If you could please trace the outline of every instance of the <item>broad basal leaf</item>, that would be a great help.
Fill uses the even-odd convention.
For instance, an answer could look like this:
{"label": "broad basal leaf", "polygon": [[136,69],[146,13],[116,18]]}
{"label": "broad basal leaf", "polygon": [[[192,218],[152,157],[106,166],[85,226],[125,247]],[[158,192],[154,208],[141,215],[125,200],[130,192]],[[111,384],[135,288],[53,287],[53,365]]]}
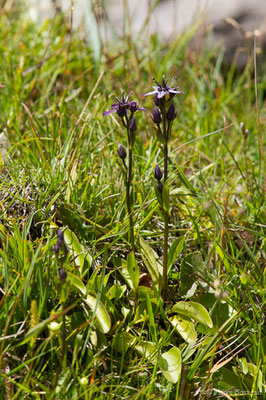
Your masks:
{"label": "broad basal leaf", "polygon": [[67,272],[67,281],[69,281],[71,286],[79,290],[82,295],[86,295],[86,288],[84,284],[81,279],[70,272]]}
{"label": "broad basal leaf", "polygon": [[181,372],[181,354],[179,349],[175,347],[174,347],[169,350],[169,351],[164,353],[160,355],[159,360],[159,362],[160,368],[163,374],[170,382],[175,383],[179,380]]}
{"label": "broad basal leaf", "polygon": [[175,315],[169,319],[171,323],[172,324],[187,343],[194,343],[197,339],[197,335],[193,322],[189,321],[189,320],[184,318],[179,315]]}
{"label": "broad basal leaf", "polygon": [[136,337],[135,337],[131,334],[128,332],[121,332],[117,334],[116,334],[113,340],[113,344],[112,344],[116,351],[123,353],[126,352],[129,347],[133,347],[136,341]]}
{"label": "broad basal leaf", "polygon": [[97,305],[97,298],[92,295],[87,295],[86,299],[84,299],[84,301],[92,310],[95,314],[99,329],[104,333],[108,333],[110,331],[111,327],[111,319],[104,305],[103,305],[99,300]]}
{"label": "broad basal leaf", "polygon": [[143,341],[135,347],[135,348],[140,355],[144,357],[149,359],[150,362],[154,364],[156,361],[156,350],[155,343],[147,341]]}
{"label": "broad basal leaf", "polygon": [[172,307],[171,312],[175,312],[181,315],[194,320],[201,323],[202,324],[211,328],[213,327],[213,323],[206,308],[200,304],[195,302],[189,302],[181,301],[177,303]]}
{"label": "broad basal leaf", "polygon": [[180,274],[179,295],[181,296],[185,296],[190,289],[197,278],[196,278],[195,274],[197,274],[201,273],[204,269],[204,265],[201,253],[199,252],[192,252],[194,253],[187,254],[182,261],[180,268]]}

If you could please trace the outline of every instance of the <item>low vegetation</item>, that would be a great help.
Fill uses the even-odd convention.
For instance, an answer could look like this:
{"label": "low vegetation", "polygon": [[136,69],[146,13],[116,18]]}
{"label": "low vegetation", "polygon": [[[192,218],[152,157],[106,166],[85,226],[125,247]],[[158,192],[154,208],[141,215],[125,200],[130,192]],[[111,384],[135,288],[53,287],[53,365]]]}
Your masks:
{"label": "low vegetation", "polygon": [[[262,399],[265,394],[265,222],[263,144],[266,114],[265,105],[265,61],[251,53],[244,71],[237,71],[234,65],[224,67],[222,49],[208,50],[203,46],[198,54],[188,47],[195,28],[166,44],[161,44],[156,36],[133,40],[128,34],[97,56],[95,44],[86,42],[59,16],[39,27],[15,12],[0,16],[0,102],[1,106],[0,221],[0,324],[1,328],[0,355],[1,359],[0,392],[3,399],[216,399]],[[184,92],[176,94],[166,89],[163,106],[152,92],[153,78],[163,86],[164,75],[168,86]],[[122,114],[114,95],[126,104]]]}

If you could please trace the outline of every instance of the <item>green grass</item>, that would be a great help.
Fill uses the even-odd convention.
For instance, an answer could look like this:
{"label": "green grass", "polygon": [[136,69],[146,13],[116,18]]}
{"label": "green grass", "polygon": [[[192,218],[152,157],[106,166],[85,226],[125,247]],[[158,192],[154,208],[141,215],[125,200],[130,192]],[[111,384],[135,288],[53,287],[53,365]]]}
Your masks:
{"label": "green grass", "polygon": [[[188,399],[229,398],[257,399],[265,397],[265,203],[262,143],[266,117],[265,100],[265,60],[258,58],[256,77],[252,57],[243,72],[237,72],[234,65],[223,71],[222,52],[217,49],[210,52],[204,46],[198,55],[187,48],[194,28],[166,45],[160,44],[157,37],[132,41],[129,36],[107,49],[102,57],[95,60],[97,46],[92,47],[75,33],[69,33],[60,16],[39,28],[16,13],[2,14],[0,18],[0,84],[1,129],[5,140],[0,168],[1,200],[0,235],[0,294],[1,358],[0,399]],[[154,165],[163,165],[163,153],[157,141],[150,116],[153,106],[151,98],[144,98],[143,94],[151,90],[152,76],[160,81],[163,75],[176,76],[184,94],[174,101],[180,112],[174,123],[169,155],[169,178],[171,198],[169,237],[173,265],[169,273],[169,300],[164,304],[153,281],[149,281],[150,288],[138,287],[138,306],[135,311],[132,283],[126,261],[130,250],[125,188],[118,162],[117,149],[120,144],[126,145],[125,133],[116,116],[101,116],[109,108],[114,94],[119,96],[122,88],[148,110],[137,115],[138,130],[134,151],[133,197],[135,234],[138,241],[136,257],[142,279],[150,279],[151,266],[158,273],[163,244],[163,214],[155,194]],[[214,325],[198,321],[202,311],[193,316],[172,311],[174,304],[185,300],[204,306]],[[54,253],[58,227],[63,229],[68,255]],[[66,282],[60,282],[58,274],[63,265],[68,274]],[[183,320],[184,333],[170,321],[174,318]],[[168,352],[176,348],[173,366],[169,367]],[[246,138],[241,131],[241,121],[250,132]]]}

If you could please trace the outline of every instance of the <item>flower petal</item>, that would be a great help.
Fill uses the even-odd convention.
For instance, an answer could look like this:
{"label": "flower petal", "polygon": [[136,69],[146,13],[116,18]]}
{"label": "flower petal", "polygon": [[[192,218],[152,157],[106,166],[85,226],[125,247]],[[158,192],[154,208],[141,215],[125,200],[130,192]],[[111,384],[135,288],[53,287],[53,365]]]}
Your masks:
{"label": "flower petal", "polygon": [[163,90],[159,92],[157,92],[157,95],[158,99],[163,98],[168,92],[164,90]]}
{"label": "flower petal", "polygon": [[111,114],[117,111],[116,109],[111,109],[113,110],[109,110],[105,112],[102,114],[103,116]]}
{"label": "flower petal", "polygon": [[154,91],[144,94],[143,96],[153,95],[157,93],[157,90],[154,90]]}
{"label": "flower petal", "polygon": [[169,92],[175,94],[181,94],[185,92],[182,91],[178,91],[174,89],[170,89]]}

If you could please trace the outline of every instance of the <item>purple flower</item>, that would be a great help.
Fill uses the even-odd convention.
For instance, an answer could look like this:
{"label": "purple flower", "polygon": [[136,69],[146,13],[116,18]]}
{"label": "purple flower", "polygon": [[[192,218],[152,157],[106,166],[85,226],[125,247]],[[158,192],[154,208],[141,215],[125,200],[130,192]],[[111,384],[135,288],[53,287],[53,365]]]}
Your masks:
{"label": "purple flower", "polygon": [[163,174],[159,166],[157,164],[155,167],[155,172],[154,174],[156,179],[159,181],[162,179],[163,175]]}
{"label": "purple flower", "polygon": [[136,101],[129,101],[129,99],[130,95],[129,95],[125,97],[123,92],[121,96],[121,97],[121,101],[115,96],[114,96],[118,102],[114,104],[111,105],[111,110],[109,110],[103,113],[104,116],[107,115],[117,112],[118,116],[121,118],[125,117],[129,110],[132,114],[139,110],[144,111],[146,110],[143,108],[139,108]]}
{"label": "purple flower", "polygon": [[[153,95],[155,95],[156,101],[159,102],[164,96],[168,95],[171,97],[175,96],[174,95],[183,93],[183,92],[178,90],[179,88],[179,86],[173,87],[172,89],[169,85],[168,87],[168,81],[163,76],[162,83],[160,84],[154,79],[153,78],[154,82],[158,85],[152,87],[155,89],[151,92],[144,94],[144,96]],[[160,105],[158,104],[157,104],[158,106]]]}
{"label": "purple flower", "polygon": [[123,146],[121,144],[118,150],[118,153],[119,157],[123,160],[126,158],[127,154]]}
{"label": "purple flower", "polygon": [[174,120],[177,114],[176,114],[174,105],[172,104],[171,104],[167,112],[166,116],[168,121],[170,122]]}
{"label": "purple flower", "polygon": [[154,107],[153,112],[153,114],[152,119],[155,124],[159,124],[161,121],[162,120],[161,115],[159,111],[156,107]]}

